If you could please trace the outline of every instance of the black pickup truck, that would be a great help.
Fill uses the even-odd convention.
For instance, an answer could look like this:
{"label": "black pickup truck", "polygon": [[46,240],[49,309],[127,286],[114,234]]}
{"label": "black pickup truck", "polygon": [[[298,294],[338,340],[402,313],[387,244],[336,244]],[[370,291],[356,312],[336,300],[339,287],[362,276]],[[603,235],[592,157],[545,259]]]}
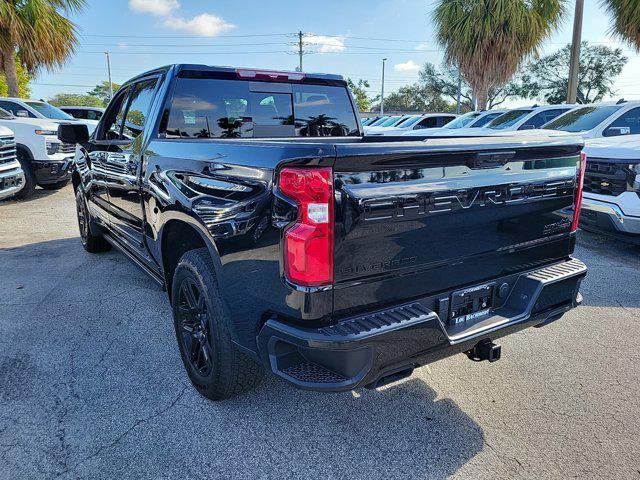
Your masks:
{"label": "black pickup truck", "polygon": [[404,140],[363,137],[357,111],[345,82],[341,76],[212,67],[180,64],[149,71],[129,81],[117,92],[91,138],[83,125],[60,125],[59,136],[63,142],[77,143],[72,179],[82,242],[87,252],[98,252],[115,246],[168,290],[180,353],[189,377],[200,392],[211,399],[226,399],[254,385],[266,369],[300,388],[321,391],[344,391],[361,386],[376,387],[408,375],[417,367],[463,351],[473,360],[498,360],[501,350],[494,340],[520,330],[553,322],[582,301],[578,290],[587,267],[573,256],[585,162],[579,139],[509,138]]}

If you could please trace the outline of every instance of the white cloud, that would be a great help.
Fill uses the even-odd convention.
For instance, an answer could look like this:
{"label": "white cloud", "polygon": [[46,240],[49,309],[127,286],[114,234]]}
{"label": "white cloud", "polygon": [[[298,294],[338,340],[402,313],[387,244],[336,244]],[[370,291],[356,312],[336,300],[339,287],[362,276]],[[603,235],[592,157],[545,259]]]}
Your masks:
{"label": "white cloud", "polygon": [[[344,42],[345,38],[341,36],[334,37],[310,34],[304,36],[303,41],[305,45],[312,45],[318,47],[317,51],[321,53],[336,52],[343,52],[346,48]],[[296,44],[295,48],[297,48]]]}
{"label": "white cloud", "polygon": [[412,60],[408,60],[407,62],[396,64],[394,66],[394,71],[399,72],[409,72],[416,71],[420,70],[421,66],[416,63]]}
{"label": "white cloud", "polygon": [[176,30],[183,30],[193,35],[202,36],[213,37],[232,29],[235,28],[235,25],[228,23],[223,19],[213,14],[204,13],[188,19],[177,17],[169,17],[164,20],[163,24],[167,27]]}
{"label": "white cloud", "polygon": [[414,48],[417,50],[425,50],[429,49],[430,46],[426,43],[421,43]]}
{"label": "white cloud", "polygon": [[129,8],[134,11],[141,13],[149,13],[158,16],[166,16],[170,14],[175,10],[180,9],[180,3],[176,0],[129,0]]}
{"label": "white cloud", "polygon": [[128,44],[125,42],[118,42],[117,46],[118,46],[119,49],[124,49],[128,48]]}

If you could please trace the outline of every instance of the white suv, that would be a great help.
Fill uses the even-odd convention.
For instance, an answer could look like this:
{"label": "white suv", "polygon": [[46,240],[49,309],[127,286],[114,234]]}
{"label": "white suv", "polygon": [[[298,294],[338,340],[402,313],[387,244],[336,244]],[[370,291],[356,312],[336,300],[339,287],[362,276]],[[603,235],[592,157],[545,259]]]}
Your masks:
{"label": "white suv", "polygon": [[584,150],[587,156],[587,165],[585,174],[580,227],[589,231],[596,231],[622,237],[640,245],[640,135],[628,135],[587,141]]}
{"label": "white suv", "polygon": [[37,118],[27,118],[15,117],[8,112],[0,108],[0,127],[5,127],[13,131],[15,138],[15,148],[18,160],[24,173],[24,188],[17,194],[17,198],[25,198],[31,196],[37,184],[46,189],[57,189],[62,187],[70,181],[70,168],[75,150],[75,145],[61,143],[57,138],[58,124],[51,121]]}

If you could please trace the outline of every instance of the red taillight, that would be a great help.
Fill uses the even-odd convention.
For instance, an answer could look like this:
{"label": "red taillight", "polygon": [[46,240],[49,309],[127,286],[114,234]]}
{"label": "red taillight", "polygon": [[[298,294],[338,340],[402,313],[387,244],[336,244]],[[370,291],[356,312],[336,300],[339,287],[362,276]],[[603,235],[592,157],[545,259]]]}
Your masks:
{"label": "red taillight", "polygon": [[333,193],[332,170],[329,166],[319,168],[284,168],[279,174],[279,188],[282,193],[295,201],[298,207],[297,222],[284,233],[284,270],[287,279],[295,284],[303,286],[324,286],[333,284]]}
{"label": "red taillight", "polygon": [[269,70],[236,69],[236,73],[239,78],[250,79],[256,79],[274,81],[302,81],[305,77],[305,73],[299,72],[275,71]]}
{"label": "red taillight", "polygon": [[581,206],[585,173],[586,169],[587,159],[585,152],[581,152],[580,157],[580,162],[578,167],[577,178],[576,177],[577,182],[575,194],[574,209],[573,221],[572,222],[571,231],[574,232],[578,229]]}

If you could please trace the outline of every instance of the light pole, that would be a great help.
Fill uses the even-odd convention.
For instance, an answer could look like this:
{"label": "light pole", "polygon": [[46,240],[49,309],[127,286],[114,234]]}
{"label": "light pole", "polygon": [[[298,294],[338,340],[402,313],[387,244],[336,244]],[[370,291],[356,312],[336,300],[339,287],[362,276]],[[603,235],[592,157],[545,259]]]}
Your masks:
{"label": "light pole", "polygon": [[385,65],[387,58],[383,58],[382,61],[382,77],[381,94],[381,98],[380,111],[381,117],[384,113],[384,91],[385,71]]}
{"label": "light pole", "polygon": [[459,66],[458,67],[458,74],[457,95],[457,107],[456,111],[458,115],[461,113],[461,74]]}
{"label": "light pole", "polygon": [[584,0],[576,0],[572,42],[571,49],[569,79],[567,93],[567,103],[572,104],[576,102],[579,76],[580,61],[579,61],[581,38],[584,4]]}
{"label": "light pole", "polygon": [[113,87],[112,85],[111,74],[110,59],[109,52],[104,52],[106,56],[107,61],[108,77],[109,88],[110,96],[110,100],[113,99]]}

